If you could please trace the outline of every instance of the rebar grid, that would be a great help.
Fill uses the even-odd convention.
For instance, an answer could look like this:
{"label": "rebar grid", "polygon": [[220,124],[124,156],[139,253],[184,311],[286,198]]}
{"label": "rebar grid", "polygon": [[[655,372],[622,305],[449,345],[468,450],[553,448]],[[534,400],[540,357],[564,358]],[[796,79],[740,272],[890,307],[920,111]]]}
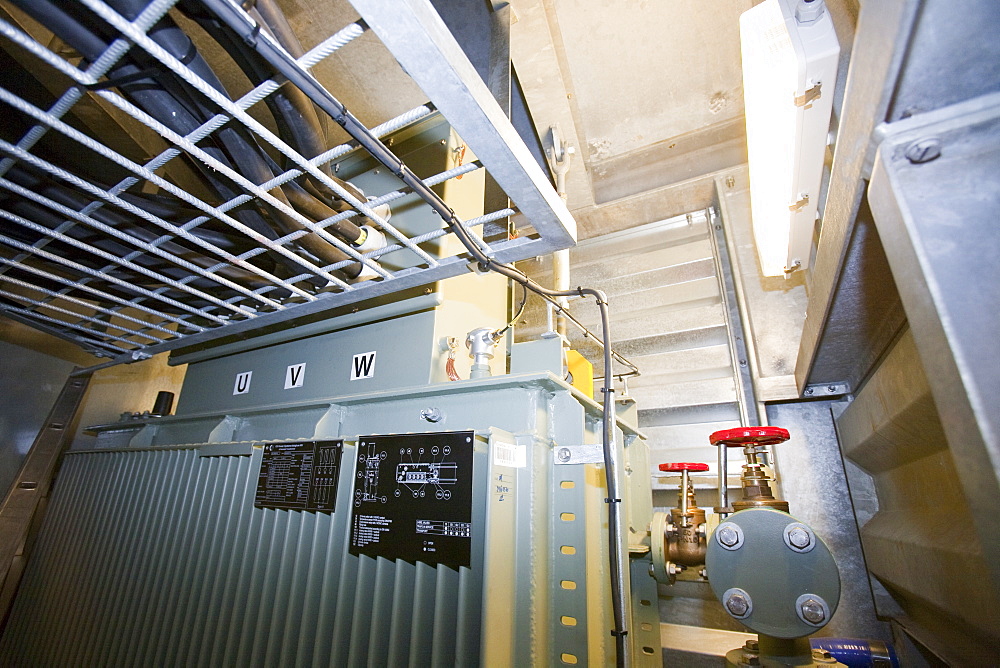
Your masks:
{"label": "rebar grid", "polygon": [[[17,142],[0,140],[0,311],[66,338],[97,355],[126,361],[270,324],[432,282],[467,271],[465,256],[442,256],[422,245],[452,233],[445,227],[411,236],[379,214],[380,207],[414,194],[406,187],[360,199],[323,168],[358,148],[356,142],[343,143],[308,159],[246,112],[278,91],[283,81],[267,80],[236,100],[228,98],[147,34],[178,0],[155,0],[130,22],[100,0],[78,0],[119,34],[95,61],[82,70],[11,23],[0,20],[0,35],[72,82],[47,110],[28,102],[15,91],[0,87],[0,103],[30,121],[30,128]],[[103,81],[130,49],[141,49],[221,112],[186,134],[176,132]],[[140,165],[77,127],[67,115],[87,97],[100,98],[166,140],[170,147]],[[234,124],[285,158],[290,167],[259,184],[204,150],[202,142]],[[70,164],[53,162],[34,150],[50,132],[113,164],[129,175],[110,187],[100,186]],[[225,201],[207,202],[164,177],[159,170],[184,155],[208,167],[240,192]],[[317,221],[274,193],[283,186],[305,176],[321,184],[351,208]],[[238,212],[257,205],[282,213],[298,227],[272,238],[239,219]],[[307,71],[364,33],[363,24],[353,22],[295,61]],[[387,243],[375,248],[356,246],[331,231],[344,220],[385,232]],[[433,104],[422,105],[371,129],[374,136],[384,136],[435,113]],[[164,192],[188,211],[182,219],[165,215],[136,191]],[[322,240],[345,258],[328,264],[300,244],[306,236]],[[431,187],[483,167],[478,161],[431,176],[423,181]],[[387,253],[412,253],[418,264],[394,270],[378,262]],[[462,223],[467,230],[514,215],[511,207]],[[16,182],[22,170],[46,179],[53,192]],[[496,244],[520,251],[521,258],[534,255],[530,238]],[[239,244],[218,239],[219,229],[240,240]],[[495,250],[473,234],[486,253]],[[352,280],[353,274],[377,280]]]}

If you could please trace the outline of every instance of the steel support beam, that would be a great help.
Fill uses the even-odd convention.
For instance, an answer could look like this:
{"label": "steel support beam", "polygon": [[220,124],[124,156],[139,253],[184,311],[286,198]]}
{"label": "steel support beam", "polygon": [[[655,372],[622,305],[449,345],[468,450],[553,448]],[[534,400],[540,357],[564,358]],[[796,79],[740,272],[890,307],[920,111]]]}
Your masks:
{"label": "steel support beam", "polygon": [[1000,285],[995,274],[995,262],[1000,253],[1000,181],[995,170],[1000,161],[1000,93],[994,93],[891,124],[877,152],[868,198],[913,334],[984,551],[996,583],[1000,584],[1000,366],[1000,339],[995,335],[1000,321]]}
{"label": "steel support beam", "polygon": [[531,224],[542,236],[537,255],[572,245],[576,239],[576,223],[498,103],[441,19],[427,0],[352,0],[353,6],[405,70],[444,115]]}
{"label": "steel support beam", "polygon": [[75,376],[71,374],[26,457],[18,475],[0,506],[0,629],[3,627],[26,561],[32,528],[38,525],[37,512],[48,496],[53,476],[59,460],[71,437],[70,427],[90,381],[90,376]]}
{"label": "steel support beam", "polygon": [[876,126],[885,119],[909,42],[909,37],[921,0],[883,0],[863,3],[852,51],[831,176],[813,270],[810,276],[810,297],[795,369],[796,384],[800,393],[805,390],[826,329],[835,294],[844,272],[845,260],[864,189],[864,180],[871,153],[872,134]]}

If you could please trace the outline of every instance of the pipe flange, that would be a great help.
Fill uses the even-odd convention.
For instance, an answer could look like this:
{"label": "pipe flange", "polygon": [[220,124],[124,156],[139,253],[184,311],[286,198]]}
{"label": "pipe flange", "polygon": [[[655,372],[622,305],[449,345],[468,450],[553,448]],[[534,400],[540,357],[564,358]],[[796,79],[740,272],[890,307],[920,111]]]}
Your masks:
{"label": "pipe flange", "polygon": [[816,537],[811,528],[804,524],[795,522],[789,524],[784,528],[783,535],[783,540],[787,547],[793,551],[800,553],[807,553],[814,549],[817,543]]}
{"label": "pipe flange", "polygon": [[727,521],[720,524],[716,529],[714,533],[714,537],[717,543],[723,548],[727,550],[734,551],[740,549],[744,543],[744,534],[742,528],[736,523]]}

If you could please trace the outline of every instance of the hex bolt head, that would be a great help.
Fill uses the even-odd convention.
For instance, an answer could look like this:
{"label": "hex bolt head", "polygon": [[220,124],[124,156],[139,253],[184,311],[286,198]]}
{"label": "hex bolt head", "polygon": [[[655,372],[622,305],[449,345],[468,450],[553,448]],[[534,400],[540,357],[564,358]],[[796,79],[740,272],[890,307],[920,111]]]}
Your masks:
{"label": "hex bolt head", "polygon": [[805,524],[794,522],[789,524],[784,528],[783,537],[785,543],[789,549],[796,552],[803,553],[809,552],[817,545],[817,539],[811,530]]}
{"label": "hex bolt head", "polygon": [[731,527],[726,526],[719,529],[718,541],[726,547],[731,547],[737,544],[739,539],[737,532]]}
{"label": "hex bolt head", "polygon": [[752,604],[749,595],[741,590],[730,592],[726,597],[725,602],[725,606],[728,612],[733,616],[737,618],[744,618],[750,614]]}
{"label": "hex bolt head", "polygon": [[809,598],[801,603],[800,608],[803,618],[808,622],[812,624],[822,624],[826,619],[826,613],[824,608],[820,602],[812,598]]}
{"label": "hex bolt head", "polygon": [[557,459],[561,462],[568,462],[571,457],[571,451],[567,447],[562,447],[557,450]]}
{"label": "hex bolt head", "polygon": [[789,541],[794,547],[801,548],[807,547],[810,541],[810,536],[802,527],[796,527],[789,532]]}
{"label": "hex bolt head", "polygon": [[922,140],[916,141],[907,146],[904,153],[906,158],[913,164],[921,164],[929,162],[937,158],[941,155],[942,149],[940,140],[936,138],[928,138]]}
{"label": "hex bolt head", "polygon": [[431,407],[420,410],[420,417],[427,422],[436,423],[441,421],[444,416],[441,410],[435,407]]}

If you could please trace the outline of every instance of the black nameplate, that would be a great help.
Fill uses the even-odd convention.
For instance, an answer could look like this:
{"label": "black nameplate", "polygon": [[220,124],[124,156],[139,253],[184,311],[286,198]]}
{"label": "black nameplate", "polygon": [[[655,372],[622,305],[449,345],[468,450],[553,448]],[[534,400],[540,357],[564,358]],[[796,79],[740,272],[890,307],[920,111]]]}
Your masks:
{"label": "black nameplate", "polygon": [[321,511],[333,512],[335,507],[343,441],[318,441],[267,443],[263,444],[263,453],[254,505],[261,508]]}
{"label": "black nameplate", "polygon": [[453,567],[470,566],[472,523],[473,431],[443,433],[359,437],[352,499],[351,554],[445,565]]}

